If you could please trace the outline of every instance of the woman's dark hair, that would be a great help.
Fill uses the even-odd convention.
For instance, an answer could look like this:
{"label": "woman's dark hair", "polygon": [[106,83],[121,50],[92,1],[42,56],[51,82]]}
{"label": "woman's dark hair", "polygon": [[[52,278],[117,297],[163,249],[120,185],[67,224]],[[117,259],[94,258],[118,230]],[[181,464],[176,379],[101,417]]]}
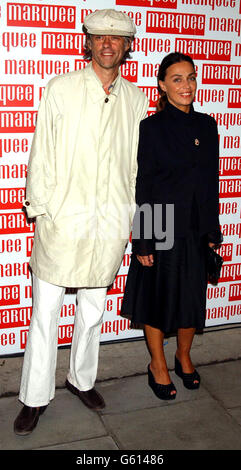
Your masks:
{"label": "woman's dark hair", "polygon": [[195,65],[191,57],[187,55],[183,54],[179,52],[173,52],[175,53],[171,53],[164,57],[159,67],[157,78],[157,84],[160,97],[157,104],[157,111],[159,111],[163,110],[167,101],[167,97],[166,93],[162,90],[159,84],[159,81],[164,81],[165,79],[167,69],[172,65],[178,63],[185,61],[190,63],[193,67],[195,71]]}

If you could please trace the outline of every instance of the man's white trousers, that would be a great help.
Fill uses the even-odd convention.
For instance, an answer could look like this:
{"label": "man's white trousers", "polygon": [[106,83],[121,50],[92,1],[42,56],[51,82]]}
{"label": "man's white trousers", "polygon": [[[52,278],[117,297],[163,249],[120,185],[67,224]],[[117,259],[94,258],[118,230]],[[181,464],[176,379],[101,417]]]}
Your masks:
{"label": "man's white trousers", "polygon": [[[65,293],[65,288],[48,283],[39,279],[33,274],[33,310],[24,357],[19,399],[27,406],[35,407],[47,405],[55,396],[55,380],[57,353],[59,319]],[[97,373],[100,338],[107,288],[80,288],[77,292],[77,304],[70,358],[70,367],[67,377],[70,383],[82,391],[90,390],[94,385]]]}

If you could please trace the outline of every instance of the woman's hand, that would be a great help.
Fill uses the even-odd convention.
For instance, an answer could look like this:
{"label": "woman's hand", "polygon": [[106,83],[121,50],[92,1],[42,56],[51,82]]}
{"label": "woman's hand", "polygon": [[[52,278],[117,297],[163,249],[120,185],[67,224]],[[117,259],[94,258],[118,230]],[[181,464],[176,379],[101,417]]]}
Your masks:
{"label": "woman's hand", "polygon": [[149,266],[149,267],[153,266],[154,261],[154,257],[151,253],[150,255],[143,256],[137,255],[137,258],[140,263],[144,266]]}
{"label": "woman's hand", "polygon": [[210,248],[214,248],[215,246],[215,244],[210,242],[209,241],[209,246]]}

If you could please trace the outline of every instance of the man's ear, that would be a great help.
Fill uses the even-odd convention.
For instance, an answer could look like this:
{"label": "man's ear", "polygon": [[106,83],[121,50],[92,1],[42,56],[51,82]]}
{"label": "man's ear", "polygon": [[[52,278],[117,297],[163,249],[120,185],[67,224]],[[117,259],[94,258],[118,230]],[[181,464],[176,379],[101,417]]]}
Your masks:
{"label": "man's ear", "polygon": [[90,36],[86,38],[86,44],[89,49],[92,50],[92,44],[91,37]]}
{"label": "man's ear", "polygon": [[125,41],[125,52],[127,52],[130,48],[131,50],[132,40],[131,38],[127,38],[126,36]]}

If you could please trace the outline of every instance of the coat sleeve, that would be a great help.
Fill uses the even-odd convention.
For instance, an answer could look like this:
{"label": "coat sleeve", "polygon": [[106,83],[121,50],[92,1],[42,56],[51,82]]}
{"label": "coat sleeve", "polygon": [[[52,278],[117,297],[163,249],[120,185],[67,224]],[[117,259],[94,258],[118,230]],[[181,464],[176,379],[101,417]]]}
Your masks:
{"label": "coat sleeve", "polygon": [[138,110],[137,119],[137,123],[138,129],[136,143],[135,141],[134,154],[135,154],[133,167],[132,170],[130,177],[131,197],[131,201],[133,209],[132,213],[132,217],[133,217],[135,209],[135,192],[137,173],[137,153],[139,138],[139,132],[140,122],[147,117],[147,112],[149,104],[149,102],[147,98],[144,94],[144,93],[140,96],[142,96],[142,100],[138,100],[140,101],[140,105]]}
{"label": "coat sleeve", "polygon": [[223,237],[222,233],[220,229],[219,218],[219,144],[218,131],[216,121],[212,118],[212,129],[213,135],[212,140],[213,144],[213,148],[212,148],[215,160],[214,173],[213,180],[215,197],[214,208],[216,229],[211,231],[207,234],[208,242],[214,243],[218,247],[223,241]]}
{"label": "coat sleeve", "polygon": [[145,120],[140,123],[140,132],[137,161],[138,163],[138,168],[136,184],[136,210],[133,224],[132,247],[132,252],[143,256],[151,254],[154,252],[153,228],[153,207],[152,196],[153,176],[154,166],[152,159],[154,154],[151,150],[151,139],[145,125]]}
{"label": "coat sleeve", "polygon": [[28,166],[26,186],[26,198],[24,202],[28,217],[32,218],[47,213],[47,204],[51,197],[56,184],[55,163],[55,133],[53,105],[54,100],[50,98],[47,85],[40,103],[37,119],[37,123],[33,139]]}

